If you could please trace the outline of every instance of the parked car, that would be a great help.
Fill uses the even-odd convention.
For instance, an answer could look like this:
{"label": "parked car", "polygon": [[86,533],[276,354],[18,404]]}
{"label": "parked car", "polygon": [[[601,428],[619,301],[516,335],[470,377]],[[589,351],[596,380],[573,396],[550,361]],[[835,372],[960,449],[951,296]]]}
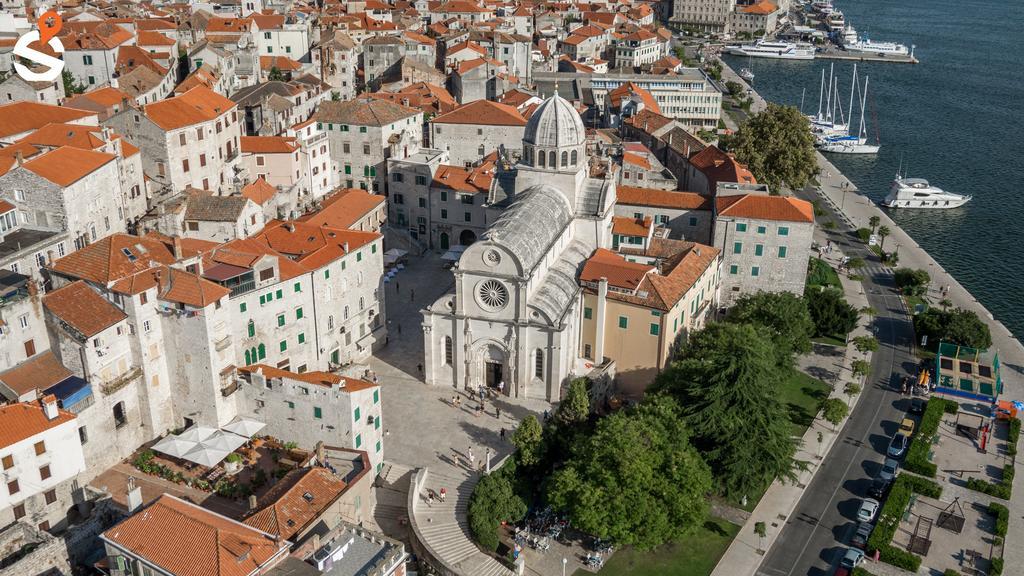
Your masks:
{"label": "parked car", "polygon": [[860,522],[870,522],[874,520],[879,508],[879,503],[877,500],[870,498],[862,499],[861,505],[857,513],[857,520]]}
{"label": "parked car", "polygon": [[868,522],[859,522],[855,532],[851,539],[851,545],[862,550],[866,549],[868,539],[873,529],[873,525]]}
{"label": "parked car", "polygon": [[848,548],[845,552],[835,573],[835,576],[848,576],[853,570],[855,568],[860,565],[864,558],[864,552],[855,548]]}
{"label": "parked car", "polygon": [[899,469],[899,462],[891,458],[886,458],[880,471],[878,477],[888,481],[893,481]]}
{"label": "parked car", "polygon": [[873,480],[867,491],[867,496],[880,500],[884,499],[887,493],[893,482],[879,477]]}
{"label": "parked car", "polygon": [[912,414],[923,414],[927,405],[927,400],[920,398],[915,397],[911,401],[910,406],[908,412]]}
{"label": "parked car", "polygon": [[897,433],[893,438],[888,448],[887,453],[890,457],[901,458],[906,452],[909,442],[909,437],[901,433]]}
{"label": "parked car", "polygon": [[903,418],[900,425],[899,433],[903,434],[909,438],[912,437],[916,424],[914,420],[910,418]]}

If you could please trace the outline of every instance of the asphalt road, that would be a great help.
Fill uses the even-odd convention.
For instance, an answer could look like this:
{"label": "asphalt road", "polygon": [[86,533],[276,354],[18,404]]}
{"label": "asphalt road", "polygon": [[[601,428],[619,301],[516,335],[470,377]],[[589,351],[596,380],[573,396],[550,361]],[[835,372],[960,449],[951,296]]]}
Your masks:
{"label": "asphalt road", "polygon": [[[838,226],[828,236],[847,256],[864,258],[869,266],[863,273],[863,285],[870,304],[877,312],[873,326],[880,345],[873,356],[871,376],[866,380],[862,396],[844,429],[844,436],[833,446],[771,550],[757,573],[763,576],[825,576],[833,573],[854,531],[856,513],[870,483],[881,467],[890,438],[895,433],[909,403],[909,397],[902,397],[897,387],[902,375],[914,373],[917,362],[911,351],[913,336],[912,326],[894,289],[891,273],[882,268],[877,257],[864,246],[825,201],[821,200],[819,206],[828,212]],[[814,191],[806,190],[797,196],[818,201],[819,197]]]}

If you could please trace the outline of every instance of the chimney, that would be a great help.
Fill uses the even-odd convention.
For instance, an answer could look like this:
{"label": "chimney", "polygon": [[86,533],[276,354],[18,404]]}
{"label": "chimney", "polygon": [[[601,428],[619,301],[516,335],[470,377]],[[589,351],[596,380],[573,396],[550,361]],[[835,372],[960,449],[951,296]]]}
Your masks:
{"label": "chimney", "polygon": [[18,166],[22,166],[24,161],[23,152],[19,149],[16,153],[16,158],[17,164]]}
{"label": "chimney", "polygon": [[141,487],[137,486],[134,477],[129,476],[127,480],[126,494],[127,492],[126,505],[128,514],[130,515],[142,507],[142,498]]}
{"label": "chimney", "polygon": [[59,414],[56,397],[52,394],[44,396],[41,400],[41,404],[45,415],[48,421],[51,421],[57,418]]}
{"label": "chimney", "polygon": [[250,511],[255,511],[257,508],[257,499],[255,495],[250,495],[248,499],[249,512]]}
{"label": "chimney", "polygon": [[173,255],[176,261],[181,260],[183,256],[182,255],[182,246],[180,237],[174,236],[172,239],[172,247]]}
{"label": "chimney", "polygon": [[342,246],[343,250],[346,254],[349,253],[349,244],[348,242],[344,242]]}

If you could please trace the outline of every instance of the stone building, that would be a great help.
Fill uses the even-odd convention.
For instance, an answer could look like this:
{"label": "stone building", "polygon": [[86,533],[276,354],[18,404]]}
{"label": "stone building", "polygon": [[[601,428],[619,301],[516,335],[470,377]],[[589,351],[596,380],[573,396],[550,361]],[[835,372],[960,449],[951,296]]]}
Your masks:
{"label": "stone building", "polygon": [[503,209],[480,239],[465,250],[455,269],[455,291],[441,297],[424,311],[425,374],[428,384],[473,388],[478,386],[499,387],[508,395],[558,401],[567,378],[585,371],[577,353],[580,325],[578,273],[583,263],[595,249],[609,246],[615,193],[614,181],[588,177],[585,128],[579,114],[570,103],[556,95],[546,100],[531,117],[523,137],[522,161],[511,172],[495,178],[503,194]]}
{"label": "stone building", "polygon": [[486,100],[476,100],[453,111],[434,118],[430,121],[431,147],[449,152],[449,162],[455,165],[468,165],[478,162],[486,155],[499,150],[514,160],[518,160],[525,128],[527,121],[517,109],[511,106]]}
{"label": "stone building", "polygon": [[650,218],[658,226],[668,229],[670,238],[686,240],[703,244],[710,244],[713,221],[713,198],[689,192],[682,192],[625,186],[618,186],[617,191],[618,200],[615,209],[616,216],[638,219]]}

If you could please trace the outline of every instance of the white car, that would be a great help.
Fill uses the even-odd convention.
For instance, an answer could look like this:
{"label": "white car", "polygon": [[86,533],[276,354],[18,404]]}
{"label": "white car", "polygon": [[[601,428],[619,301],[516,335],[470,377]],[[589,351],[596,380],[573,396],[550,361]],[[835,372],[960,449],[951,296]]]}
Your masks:
{"label": "white car", "polygon": [[894,480],[899,468],[899,463],[897,460],[890,458],[886,458],[878,475],[879,478],[890,481]]}
{"label": "white car", "polygon": [[868,498],[863,500],[861,505],[857,513],[857,520],[860,522],[872,522],[877,514],[880,506],[879,502],[874,499]]}

